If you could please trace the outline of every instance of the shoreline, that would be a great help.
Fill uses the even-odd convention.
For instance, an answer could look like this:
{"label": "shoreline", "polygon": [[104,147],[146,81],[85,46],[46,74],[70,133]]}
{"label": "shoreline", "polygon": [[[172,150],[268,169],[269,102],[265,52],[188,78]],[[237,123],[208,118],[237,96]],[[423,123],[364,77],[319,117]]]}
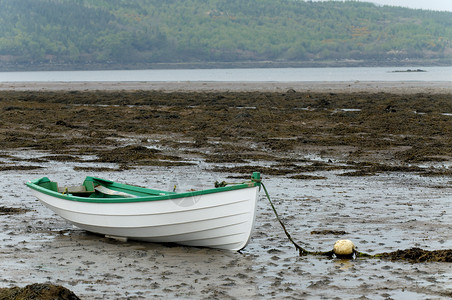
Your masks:
{"label": "shoreline", "polygon": [[77,71],[118,70],[133,70],[156,69],[204,69],[227,68],[320,68],[363,67],[438,67],[448,67],[452,66],[452,60],[449,58],[439,58],[435,59],[415,59],[395,61],[390,62],[383,60],[364,60],[354,59],[334,60],[312,61],[287,61],[283,62],[265,61],[210,62],[188,62],[132,63],[127,64],[113,63],[84,63],[80,64],[60,63],[54,63],[20,64],[0,62],[0,66],[1,72],[18,72],[41,71]]}
{"label": "shoreline", "polygon": [[415,81],[357,81],[319,82],[315,81],[309,82],[232,82],[198,81],[162,82],[127,81],[125,82],[110,81],[82,82],[64,82],[0,82],[0,91],[93,91],[97,90],[110,91],[135,91],[139,90],[150,91],[175,92],[206,92],[210,91],[223,92],[252,92],[256,91],[265,92],[285,92],[289,90],[294,90],[298,92],[323,92],[346,93],[365,92],[372,93],[415,94],[419,93],[440,94],[452,94],[452,83],[447,81],[437,81],[433,82]]}

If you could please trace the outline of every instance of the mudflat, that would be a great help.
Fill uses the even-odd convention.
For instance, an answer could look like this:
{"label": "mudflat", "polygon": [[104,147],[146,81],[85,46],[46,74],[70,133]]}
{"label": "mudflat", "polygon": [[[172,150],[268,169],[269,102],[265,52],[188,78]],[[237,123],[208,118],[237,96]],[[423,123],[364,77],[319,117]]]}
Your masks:
{"label": "mudflat", "polygon": [[[438,299],[450,297],[452,239],[450,209],[452,202],[452,89],[448,83],[229,83],[197,82],[171,83],[139,82],[140,83],[0,83],[0,141],[2,202],[0,212],[0,270],[3,274],[0,288],[48,282],[68,288],[81,298],[95,299],[110,298],[120,299],[173,298],[334,298],[366,297],[375,298],[425,297]],[[285,224],[294,239],[310,251],[330,251],[336,239],[351,239],[361,252],[373,255],[387,253],[381,257],[344,260],[318,256],[300,256],[287,239],[263,194],[259,201],[255,231],[249,245],[240,253],[157,244],[116,241],[75,229],[37,202],[24,187],[24,181],[45,176],[57,181],[80,183],[86,175],[90,175],[162,189],[170,189],[176,184],[180,189],[205,188],[223,180],[234,182],[247,179],[253,171],[259,171]]]}
{"label": "mudflat", "polygon": [[351,82],[347,81],[325,82],[314,81],[310,82],[233,82],[199,81],[157,82],[129,81],[125,82],[103,81],[96,82],[90,81],[88,82],[0,82],[0,91],[10,90],[19,91],[68,91],[72,90],[83,91],[101,90],[108,91],[132,90],[178,92],[200,92],[204,91],[219,92],[249,92],[253,91],[268,92],[284,92],[291,89],[301,92],[339,92],[343,93],[356,92],[369,92],[373,93],[384,92],[395,94],[432,93],[436,94],[441,93],[452,94],[452,85],[450,81],[437,81],[433,82],[419,81],[395,81],[391,82],[371,81],[357,81]]}

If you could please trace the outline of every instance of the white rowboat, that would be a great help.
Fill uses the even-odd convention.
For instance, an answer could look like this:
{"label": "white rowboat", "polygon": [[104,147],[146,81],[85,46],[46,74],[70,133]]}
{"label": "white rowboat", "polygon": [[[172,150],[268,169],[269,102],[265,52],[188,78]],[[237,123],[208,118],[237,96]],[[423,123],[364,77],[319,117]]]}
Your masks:
{"label": "white rowboat", "polygon": [[118,183],[108,180],[88,176],[80,187],[59,187],[57,183],[50,180],[46,177],[27,182],[27,186],[32,189],[33,194],[47,207],[72,224],[87,231],[120,238],[162,243],[174,243],[190,246],[207,247],[232,250],[239,250],[245,247],[249,241],[254,224],[258,191],[260,187],[260,174],[255,171],[250,181],[244,183],[198,191],[179,193],[156,190]]}

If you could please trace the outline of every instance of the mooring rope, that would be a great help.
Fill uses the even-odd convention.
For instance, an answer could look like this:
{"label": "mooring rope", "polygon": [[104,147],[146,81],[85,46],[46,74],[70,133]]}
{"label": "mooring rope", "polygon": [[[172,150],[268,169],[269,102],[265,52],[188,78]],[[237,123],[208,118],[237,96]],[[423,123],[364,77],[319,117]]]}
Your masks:
{"label": "mooring rope", "polygon": [[[289,240],[294,246],[298,251],[300,256],[314,255],[331,256],[333,255],[333,251],[322,252],[320,251],[309,251],[305,249],[295,242],[286,228],[285,224],[282,221],[277,211],[263,182],[261,178],[252,178],[251,181],[254,182],[259,183],[262,187],[274,213],[283,230],[285,234]],[[220,187],[224,187],[228,185],[238,184],[242,184],[247,182],[238,183],[222,182],[215,181],[215,186],[216,188]]]}
{"label": "mooring rope", "polygon": [[269,202],[276,217],[283,229],[286,235],[289,240],[295,247],[299,252],[299,256],[304,256],[310,254],[311,254],[311,252],[306,250],[295,242],[292,238],[278,214],[275,207],[263,182],[260,182],[262,187],[263,187],[264,191]]}
{"label": "mooring rope", "polygon": [[[308,251],[296,243],[292,238],[278,214],[275,207],[265,186],[261,179],[253,178],[252,178],[251,182],[256,182],[260,184],[263,188],[267,198],[277,219],[282,227],[287,237],[291,243],[295,246],[296,250],[298,250],[300,256],[305,256],[309,254],[320,254],[317,252],[312,252]],[[234,184],[238,184],[240,183],[221,182],[216,181],[215,186],[216,188]]]}

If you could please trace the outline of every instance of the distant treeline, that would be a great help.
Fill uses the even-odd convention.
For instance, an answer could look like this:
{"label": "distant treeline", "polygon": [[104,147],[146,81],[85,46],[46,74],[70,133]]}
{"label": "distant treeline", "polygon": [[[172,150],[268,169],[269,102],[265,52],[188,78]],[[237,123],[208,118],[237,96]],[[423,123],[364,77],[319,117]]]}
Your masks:
{"label": "distant treeline", "polygon": [[260,62],[267,61],[284,63],[292,62],[347,61],[399,62],[406,60],[429,60],[452,61],[452,13],[377,6],[370,3],[351,1],[340,2],[336,1],[320,2],[289,0],[132,0],[0,0],[0,67],[19,65],[68,65],[85,64],[102,65],[115,64],[120,65],[162,63]]}

